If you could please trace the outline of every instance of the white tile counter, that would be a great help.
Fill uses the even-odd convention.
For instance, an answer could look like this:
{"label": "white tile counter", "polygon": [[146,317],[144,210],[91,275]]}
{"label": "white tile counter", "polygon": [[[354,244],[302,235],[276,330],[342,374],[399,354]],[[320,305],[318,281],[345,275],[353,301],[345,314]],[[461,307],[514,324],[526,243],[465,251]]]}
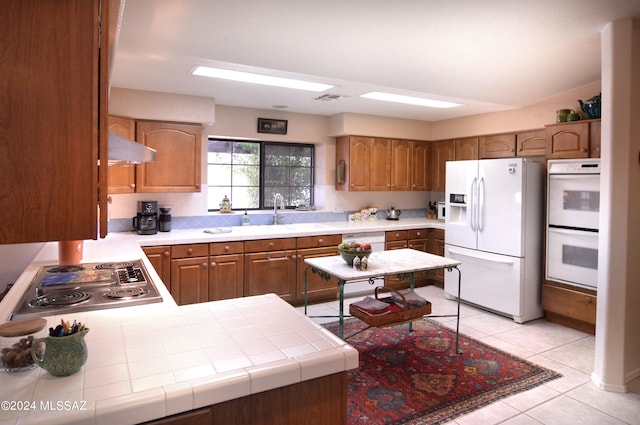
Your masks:
{"label": "white tile counter", "polygon": [[[79,372],[68,377],[56,378],[39,368],[15,374],[3,373],[0,389],[0,401],[28,402],[26,411],[0,409],[0,424],[133,424],[217,403],[358,367],[358,352],[346,343],[310,320],[276,295],[266,295],[176,307],[162,307],[154,305],[79,313],[65,319],[75,319],[87,324],[90,330],[86,338],[89,354],[88,362]],[[57,317],[49,319],[49,326],[57,322]],[[60,402],[60,410],[51,409]]]}

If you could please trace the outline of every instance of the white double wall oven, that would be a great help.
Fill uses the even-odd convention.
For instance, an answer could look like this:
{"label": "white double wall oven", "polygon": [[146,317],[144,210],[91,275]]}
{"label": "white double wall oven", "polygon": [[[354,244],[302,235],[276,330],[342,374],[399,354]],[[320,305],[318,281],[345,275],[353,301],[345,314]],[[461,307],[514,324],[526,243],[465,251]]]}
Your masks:
{"label": "white double wall oven", "polygon": [[548,280],[590,289],[597,289],[599,211],[600,201],[600,159],[571,159],[569,160],[548,160],[547,204],[546,272],[544,277]]}

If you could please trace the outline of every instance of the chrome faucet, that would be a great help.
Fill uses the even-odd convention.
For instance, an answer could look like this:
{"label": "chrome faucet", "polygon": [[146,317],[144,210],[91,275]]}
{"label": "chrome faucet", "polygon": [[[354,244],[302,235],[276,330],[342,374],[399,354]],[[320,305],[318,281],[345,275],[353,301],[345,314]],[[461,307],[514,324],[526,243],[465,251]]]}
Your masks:
{"label": "chrome faucet", "polygon": [[274,196],[273,205],[274,203],[274,209],[273,224],[275,225],[279,224],[279,217],[277,209],[278,209],[278,199],[280,199],[280,209],[284,210],[285,208],[284,204],[284,200],[281,194],[277,192]]}

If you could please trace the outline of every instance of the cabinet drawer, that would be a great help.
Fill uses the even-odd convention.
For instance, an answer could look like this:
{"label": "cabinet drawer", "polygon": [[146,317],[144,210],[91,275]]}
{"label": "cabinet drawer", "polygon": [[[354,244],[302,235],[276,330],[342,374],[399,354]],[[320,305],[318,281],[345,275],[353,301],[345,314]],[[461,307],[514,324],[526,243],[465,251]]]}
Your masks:
{"label": "cabinet drawer", "polygon": [[212,255],[239,254],[244,253],[244,243],[240,241],[241,242],[218,242],[209,244],[209,254]]}
{"label": "cabinet drawer", "polygon": [[423,239],[427,238],[428,233],[428,229],[413,229],[407,231],[407,239]]}
{"label": "cabinet drawer", "polygon": [[333,245],[338,246],[342,241],[342,236],[339,234],[335,235],[322,235],[318,236],[298,237],[297,240],[297,248],[300,249],[333,246]]}
{"label": "cabinet drawer", "polygon": [[445,236],[445,232],[444,229],[430,229],[431,233],[430,237],[435,239],[439,239],[444,240]]}
{"label": "cabinet drawer", "polygon": [[175,245],[171,246],[171,258],[186,258],[202,256],[209,256],[209,244],[188,244],[186,245]]}
{"label": "cabinet drawer", "polygon": [[402,230],[398,231],[389,231],[385,232],[385,242],[394,241],[404,240],[408,239],[408,232],[405,230]]}
{"label": "cabinet drawer", "polygon": [[390,250],[408,248],[408,245],[406,240],[402,240],[398,241],[393,241],[385,242],[385,250]]}
{"label": "cabinet drawer", "polygon": [[296,250],[296,238],[279,238],[277,239],[268,239],[262,240],[246,241],[244,247],[244,253],[260,252],[264,252],[278,250]]}
{"label": "cabinet drawer", "polygon": [[542,306],[543,310],[551,312],[580,321],[595,324],[597,296],[586,292],[545,284],[544,283],[542,293]]}

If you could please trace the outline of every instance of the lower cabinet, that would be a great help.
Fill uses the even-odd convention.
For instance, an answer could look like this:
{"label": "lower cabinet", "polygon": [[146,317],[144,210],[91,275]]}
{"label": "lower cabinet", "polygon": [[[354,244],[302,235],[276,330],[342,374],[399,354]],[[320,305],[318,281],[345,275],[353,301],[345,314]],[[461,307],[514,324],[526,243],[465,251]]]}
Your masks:
{"label": "lower cabinet", "polygon": [[[429,251],[428,237],[430,229],[413,229],[409,230],[389,231],[385,232],[385,249],[389,250],[409,248],[425,252]],[[406,288],[410,286],[410,277],[387,276],[385,279],[385,285],[398,289]],[[431,272],[425,271],[415,273],[414,278],[414,287],[423,286],[429,283],[430,275]]]}
{"label": "lower cabinet", "polygon": [[171,294],[178,305],[190,304],[204,302],[208,301],[209,273],[209,249],[208,244],[193,244],[191,245],[175,245],[171,247],[171,286],[170,290]]}
{"label": "lower cabinet", "polygon": [[574,287],[567,287],[563,285],[548,282],[544,282],[542,286],[542,306],[547,320],[580,330],[588,333],[595,334],[597,296],[595,291],[591,290]]}
{"label": "lower cabinet", "polygon": [[244,296],[244,242],[229,242],[211,243],[209,246],[209,275],[208,300],[213,301],[240,297]]}
{"label": "lower cabinet", "polygon": [[157,273],[169,291],[171,290],[170,284],[171,282],[171,246],[154,246],[152,247],[144,247],[143,250]]}
{"label": "lower cabinet", "polygon": [[285,300],[292,302],[296,297],[296,263],[295,259],[296,249],[296,238],[282,238],[278,239],[256,240],[245,243],[244,266],[244,295],[249,296],[275,293]]}
{"label": "lower cabinet", "polygon": [[297,238],[297,251],[296,255],[297,271],[297,303],[303,303],[305,295],[305,273],[307,281],[307,298],[309,302],[315,302],[332,299],[336,300],[337,287],[338,281],[334,276],[328,281],[323,279],[317,274],[307,270],[307,264],[303,261],[307,258],[322,257],[339,255],[337,247],[342,241],[342,235],[323,235],[319,236],[301,237]]}
{"label": "lower cabinet", "polygon": [[[445,248],[445,233],[444,229],[438,229],[432,228],[428,230],[427,252],[439,256],[444,256]],[[439,269],[434,272],[430,272],[429,279],[431,284],[442,287],[444,286],[444,277],[445,269]]]}

